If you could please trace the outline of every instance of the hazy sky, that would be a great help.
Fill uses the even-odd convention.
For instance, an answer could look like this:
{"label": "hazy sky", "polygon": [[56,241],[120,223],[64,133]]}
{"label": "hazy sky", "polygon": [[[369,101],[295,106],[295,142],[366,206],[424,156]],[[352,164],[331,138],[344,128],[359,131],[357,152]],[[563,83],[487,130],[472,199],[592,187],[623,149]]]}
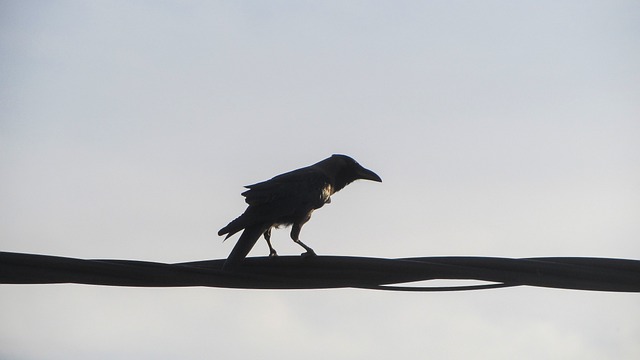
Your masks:
{"label": "hazy sky", "polygon": [[[236,237],[223,243],[215,232],[245,209],[241,187],[318,161],[334,153],[346,153],[382,176],[384,183],[356,182],[342,191],[304,227],[301,238],[319,254],[394,257],[450,255],[525,257],[542,256],[589,256],[640,259],[640,2],[630,1],[0,1],[0,250],[86,258],[109,258],[178,262],[227,257]],[[640,359],[640,311],[638,295],[527,288],[451,293],[412,294],[348,289],[315,291],[257,291],[199,288],[145,289],[71,285],[0,286],[0,359],[214,359],[299,359],[407,357],[521,359]],[[282,255],[300,253],[284,229],[273,233],[274,245]],[[267,245],[261,240],[251,255],[268,255]]]}

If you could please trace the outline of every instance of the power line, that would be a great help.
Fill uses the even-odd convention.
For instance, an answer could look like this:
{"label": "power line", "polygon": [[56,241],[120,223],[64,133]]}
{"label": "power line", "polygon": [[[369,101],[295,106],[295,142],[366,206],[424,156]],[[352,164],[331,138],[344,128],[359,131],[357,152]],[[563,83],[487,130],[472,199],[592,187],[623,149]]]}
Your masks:
{"label": "power line", "polygon": [[[204,286],[209,287],[260,289],[296,289],[355,288],[402,291],[444,291],[482,289],[516,286],[531,286],[582,290],[624,292],[640,292],[640,260],[570,257],[524,258],[520,259],[487,257],[428,257],[393,259],[358,257],[320,256],[305,258],[295,256],[247,258],[235,272],[225,272],[221,270],[224,260],[201,261],[171,264],[129,260],[113,260],[105,259],[89,260],[43,255],[4,252],[0,252],[0,284],[37,284],[70,283],[113,286],[164,287]],[[446,287],[408,286],[407,283],[437,279],[459,279],[486,281],[490,284]]]}

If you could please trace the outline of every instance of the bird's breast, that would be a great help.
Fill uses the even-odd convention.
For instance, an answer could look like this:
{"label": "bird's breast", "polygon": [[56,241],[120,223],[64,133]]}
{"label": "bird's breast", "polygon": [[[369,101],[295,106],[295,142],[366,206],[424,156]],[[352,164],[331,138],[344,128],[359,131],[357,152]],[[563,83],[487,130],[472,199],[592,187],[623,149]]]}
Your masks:
{"label": "bird's breast", "polygon": [[330,184],[326,184],[323,188],[322,190],[321,197],[322,204],[326,203],[330,203],[330,196],[334,193],[334,189],[332,185]]}

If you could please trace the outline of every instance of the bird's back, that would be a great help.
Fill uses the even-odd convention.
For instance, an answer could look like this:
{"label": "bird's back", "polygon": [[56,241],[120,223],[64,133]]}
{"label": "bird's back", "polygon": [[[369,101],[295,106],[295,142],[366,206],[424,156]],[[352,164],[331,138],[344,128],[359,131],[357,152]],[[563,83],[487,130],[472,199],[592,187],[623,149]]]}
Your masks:
{"label": "bird's back", "polygon": [[303,212],[319,208],[327,201],[330,194],[326,190],[329,185],[329,179],[321,172],[308,168],[303,168],[277,176],[267,181],[245,186],[248,190],[242,193],[248,206],[244,213],[220,230],[219,235],[227,234],[227,238],[241,230],[255,225],[267,223],[271,225],[289,225]]}

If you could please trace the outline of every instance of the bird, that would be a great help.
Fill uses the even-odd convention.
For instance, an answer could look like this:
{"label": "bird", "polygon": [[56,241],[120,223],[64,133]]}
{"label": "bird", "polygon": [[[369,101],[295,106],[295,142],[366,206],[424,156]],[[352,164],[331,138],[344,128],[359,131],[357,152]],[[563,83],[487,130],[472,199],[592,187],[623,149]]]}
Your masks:
{"label": "bird", "polygon": [[362,166],[348,155],[334,154],[328,158],[309,166],[278,175],[268,180],[254,184],[245,186],[247,190],[242,193],[248,206],[241,215],[219,230],[218,236],[226,235],[225,240],[242,230],[243,232],[222,267],[223,271],[233,271],[239,266],[261,236],[263,235],[269,247],[269,257],[274,257],[278,254],[271,244],[271,232],[273,228],[291,226],[290,238],[306,251],[302,256],[315,256],[314,250],[302,242],[299,237],[303,225],[310,220],[312,212],[331,202],[331,196],[352,182],[359,179],[382,182],[380,176]]}

